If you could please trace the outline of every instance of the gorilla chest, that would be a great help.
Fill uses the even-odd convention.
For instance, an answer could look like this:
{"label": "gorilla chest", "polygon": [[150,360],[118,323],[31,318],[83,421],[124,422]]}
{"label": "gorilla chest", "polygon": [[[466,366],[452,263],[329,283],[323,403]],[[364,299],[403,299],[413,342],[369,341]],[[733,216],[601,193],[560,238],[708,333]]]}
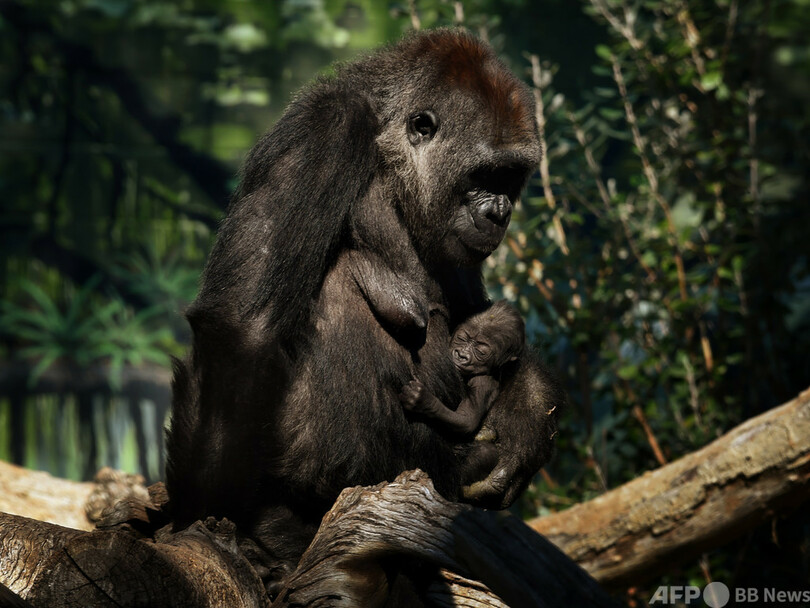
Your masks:
{"label": "gorilla chest", "polygon": [[309,347],[296,372],[290,397],[298,402],[296,409],[325,406],[347,410],[366,410],[370,408],[384,414],[404,418],[398,396],[404,384],[416,376],[440,399],[449,405],[457,404],[463,394],[463,383],[449,355],[449,330],[446,316],[438,312],[432,312],[426,329],[420,334],[404,334],[384,325],[352,283],[338,281],[343,275],[338,267],[327,280],[315,310],[314,330]]}

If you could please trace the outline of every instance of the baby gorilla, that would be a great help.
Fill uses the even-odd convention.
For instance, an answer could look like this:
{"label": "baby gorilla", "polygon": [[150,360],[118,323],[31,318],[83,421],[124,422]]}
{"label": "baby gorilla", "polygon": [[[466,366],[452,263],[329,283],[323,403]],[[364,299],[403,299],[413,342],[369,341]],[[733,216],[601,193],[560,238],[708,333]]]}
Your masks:
{"label": "baby gorilla", "polygon": [[451,340],[451,358],[458,371],[467,382],[467,395],[454,410],[444,404],[436,397],[417,379],[413,379],[403,387],[400,398],[405,409],[437,421],[445,430],[469,436],[477,430],[499,394],[501,375],[508,364],[517,360],[525,348],[524,324],[519,312],[504,300],[500,300],[483,312],[473,316],[458,326]]}
{"label": "baby gorilla", "polygon": [[[413,379],[402,388],[400,399],[405,409],[437,421],[449,432],[471,436],[480,426],[499,394],[502,377],[511,363],[519,359],[525,348],[525,329],[520,313],[504,300],[500,300],[483,312],[473,316],[458,326],[451,340],[451,358],[458,371],[467,381],[467,395],[455,410],[446,406],[417,379]],[[462,493],[465,497],[475,491],[476,486],[491,486],[494,467],[498,464],[497,436],[494,430],[485,425],[475,437],[476,441],[459,448],[463,455],[460,473],[463,488]]]}

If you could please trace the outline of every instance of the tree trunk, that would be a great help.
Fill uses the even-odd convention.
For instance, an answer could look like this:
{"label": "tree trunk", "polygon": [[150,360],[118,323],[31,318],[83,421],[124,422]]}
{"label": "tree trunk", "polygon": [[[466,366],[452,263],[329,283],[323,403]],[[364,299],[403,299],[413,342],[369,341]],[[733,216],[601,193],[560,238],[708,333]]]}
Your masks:
{"label": "tree trunk", "polygon": [[745,422],[705,447],[661,468],[648,473],[597,498],[564,511],[528,522],[531,527],[545,536],[602,583],[610,585],[635,584],[699,555],[707,549],[717,547],[775,515],[789,510],[810,497],[810,392],[810,388],[792,401]]}
{"label": "tree trunk", "polygon": [[[402,570],[414,578],[425,606],[462,605],[473,607],[606,607],[614,604],[593,579],[555,547],[514,517],[443,500],[435,491],[427,475],[418,471],[401,474],[392,484],[344,490],[322,524],[317,535],[273,606],[377,607],[386,605],[389,595],[389,575]],[[228,520],[199,522],[176,534],[167,525],[149,538],[141,535],[152,516],[160,515],[159,492],[152,486],[149,500],[133,500],[129,507],[109,512],[105,529],[87,533],[16,516],[0,514],[0,582],[33,606],[211,606],[256,607],[269,605],[263,584],[241,551],[236,530]]]}
{"label": "tree trunk", "polygon": [[82,532],[17,516],[0,514],[0,582],[34,607],[132,607],[139,606],[208,607],[223,606],[252,608],[268,606],[261,580],[237,547],[234,527],[228,520],[197,522],[179,534],[158,534],[155,542],[124,529]]}
{"label": "tree trunk", "polygon": [[458,503],[448,502],[436,493],[427,475],[418,471],[400,475],[394,483],[344,490],[332,510],[326,515],[314,540],[303,556],[296,571],[286,582],[286,587],[273,604],[273,608],[292,606],[384,606],[388,590],[388,576],[384,565],[392,558],[426,562],[445,569],[428,584],[430,605],[460,605],[448,601],[451,596],[457,601],[465,600],[464,606],[497,607],[612,606],[613,602],[588,575],[542,537],[534,533],[520,520],[504,513],[486,511]]}

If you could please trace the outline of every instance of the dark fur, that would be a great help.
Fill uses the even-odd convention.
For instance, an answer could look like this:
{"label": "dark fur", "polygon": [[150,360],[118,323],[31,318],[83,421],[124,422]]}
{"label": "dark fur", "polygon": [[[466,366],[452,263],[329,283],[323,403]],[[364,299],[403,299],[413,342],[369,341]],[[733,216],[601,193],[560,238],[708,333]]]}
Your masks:
{"label": "dark fur", "polygon": [[[500,300],[485,311],[469,318],[456,328],[451,345],[451,355],[456,366],[463,375],[475,375],[484,374],[495,375],[507,364],[519,358],[525,347],[525,325],[518,311],[505,300]],[[489,350],[485,352],[475,362],[476,347],[486,346]],[[472,350],[470,360],[466,361],[459,358],[461,350]],[[476,369],[476,363],[482,369]]]}
{"label": "dark fur", "polygon": [[[525,347],[525,327],[519,312],[502,299],[486,310],[470,317],[456,328],[450,344],[451,359],[467,385],[466,396],[454,408],[444,404],[431,393],[419,379],[412,379],[399,395],[405,409],[434,421],[447,431],[469,436],[479,429],[484,417],[498,397],[502,380],[508,379],[510,364],[520,359]],[[473,470],[480,469],[477,463]],[[463,479],[470,477],[462,474]]]}
{"label": "dark fur", "polygon": [[[340,68],[335,77],[321,80],[299,95],[269,134],[262,138],[245,162],[242,184],[231,205],[206,268],[199,296],[187,314],[195,336],[190,358],[175,365],[173,416],[168,441],[167,483],[176,528],[208,515],[234,519],[256,554],[268,556],[267,568],[295,563],[340,490],[350,485],[379,483],[416,466],[427,472],[443,495],[458,497],[464,448],[425,423],[407,420],[397,396],[408,379],[416,374],[436,397],[450,404],[462,398],[465,385],[447,353],[448,338],[459,323],[489,305],[477,267],[502,238],[510,210],[540,156],[530,92],[496,60],[489,48],[463,32],[441,30],[415,35],[362,61]],[[558,389],[543,368],[526,356],[485,421],[498,436],[498,482],[466,494],[472,502],[500,506],[512,500],[549,456],[556,418],[548,413],[563,399]],[[424,136],[410,131],[414,113],[425,111],[439,117],[438,129]],[[439,302],[446,312],[429,312],[428,302]],[[272,579],[281,573],[263,570]]]}

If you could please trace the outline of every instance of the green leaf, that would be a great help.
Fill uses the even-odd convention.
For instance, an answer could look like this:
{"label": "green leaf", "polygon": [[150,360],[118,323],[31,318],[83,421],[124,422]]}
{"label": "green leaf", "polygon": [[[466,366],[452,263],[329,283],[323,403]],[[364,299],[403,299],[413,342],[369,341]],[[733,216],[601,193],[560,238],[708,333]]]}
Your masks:
{"label": "green leaf", "polygon": [[60,357],[60,353],[56,352],[52,352],[47,354],[46,354],[40,359],[31,372],[28,382],[29,386],[34,386],[45,371]]}
{"label": "green leaf", "polygon": [[624,112],[618,109],[607,107],[603,107],[599,109],[599,114],[608,120],[615,121],[624,118]]}
{"label": "green leaf", "polygon": [[50,297],[45,293],[43,289],[31,281],[26,280],[22,282],[22,287],[27,293],[40,307],[45,314],[50,317],[61,317],[61,313],[56,305]]}
{"label": "green leaf", "polygon": [[720,278],[728,280],[733,282],[734,276],[732,271],[726,267],[720,267],[717,269],[717,273]]}
{"label": "green leaf", "polygon": [[700,81],[701,85],[704,90],[709,91],[716,89],[723,81],[723,76],[722,72],[716,71],[706,72],[701,78]]}
{"label": "green leaf", "polygon": [[613,54],[610,48],[606,45],[600,44],[595,47],[595,51],[598,56],[606,61],[611,62],[613,58]]}
{"label": "green leaf", "polygon": [[638,366],[634,365],[627,365],[622,367],[617,371],[617,375],[621,378],[625,380],[631,380],[637,376],[639,371]]}

